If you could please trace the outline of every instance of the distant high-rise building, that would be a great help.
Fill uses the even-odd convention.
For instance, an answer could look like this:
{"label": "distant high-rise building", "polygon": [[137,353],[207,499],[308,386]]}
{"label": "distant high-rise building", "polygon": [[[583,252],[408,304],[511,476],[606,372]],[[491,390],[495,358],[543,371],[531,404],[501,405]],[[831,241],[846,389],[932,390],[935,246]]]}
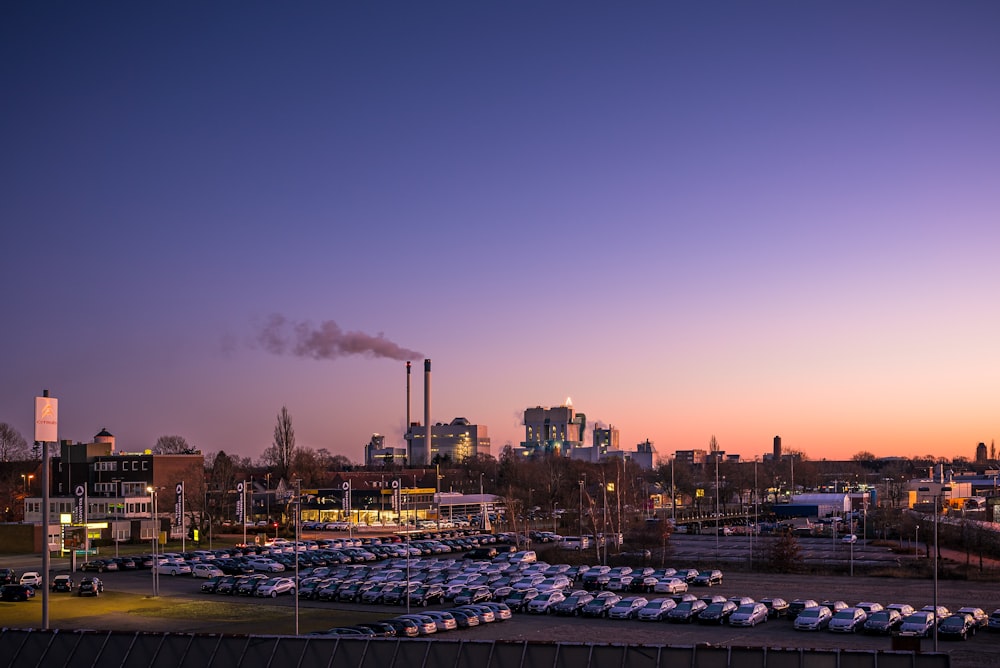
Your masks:
{"label": "distant high-rise building", "polygon": [[780,461],[782,456],[782,452],[781,439],[780,435],[776,435],[773,440],[773,461]]}
{"label": "distant high-rise building", "polygon": [[977,445],[975,457],[975,462],[978,464],[983,464],[987,463],[987,448],[984,442],[981,442]]}
{"label": "distant high-rise building", "polygon": [[524,413],[525,439],[520,446],[530,453],[553,453],[567,455],[574,449],[583,445],[583,437],[586,427],[586,416],[582,413],[575,413],[571,405],[549,408],[537,407],[526,409]]}
{"label": "distant high-rise building", "polygon": [[491,455],[491,443],[486,426],[473,424],[464,417],[457,417],[448,424],[435,424],[429,430],[417,423],[411,424],[406,436],[408,443],[419,443],[422,448],[428,430],[431,434],[430,459],[429,463],[443,459],[458,462],[480,454]]}

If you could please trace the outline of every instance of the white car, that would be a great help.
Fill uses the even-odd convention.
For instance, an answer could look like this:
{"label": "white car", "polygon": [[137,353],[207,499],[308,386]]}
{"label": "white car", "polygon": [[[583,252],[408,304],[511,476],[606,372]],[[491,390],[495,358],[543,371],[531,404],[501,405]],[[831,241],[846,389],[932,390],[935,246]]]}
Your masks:
{"label": "white car", "polygon": [[153,567],[156,573],[174,576],[192,574],[192,567],[183,561],[175,561],[167,560]]}
{"label": "white car", "polygon": [[842,543],[848,544],[852,544],[856,543],[858,539],[856,535],[852,534],[848,534],[841,539]]}
{"label": "white car", "polygon": [[42,578],[39,572],[30,571],[22,574],[19,581],[20,585],[26,585],[38,588],[42,586]]}
{"label": "white car", "polygon": [[284,594],[295,595],[295,583],[291,578],[283,577],[276,577],[269,579],[258,587],[255,593],[255,597],[268,597],[275,598],[279,595]]}
{"label": "white car", "polygon": [[199,578],[208,578],[225,575],[220,568],[211,564],[203,563],[196,563],[191,570],[192,577]]}
{"label": "white car", "polygon": [[255,571],[272,572],[283,572],[285,569],[284,565],[271,559],[262,557],[251,559],[247,562]]}
{"label": "white car", "polygon": [[668,579],[659,580],[654,586],[653,591],[656,593],[660,593],[675,594],[687,592],[689,588],[688,584],[684,580],[677,578],[666,578]]}

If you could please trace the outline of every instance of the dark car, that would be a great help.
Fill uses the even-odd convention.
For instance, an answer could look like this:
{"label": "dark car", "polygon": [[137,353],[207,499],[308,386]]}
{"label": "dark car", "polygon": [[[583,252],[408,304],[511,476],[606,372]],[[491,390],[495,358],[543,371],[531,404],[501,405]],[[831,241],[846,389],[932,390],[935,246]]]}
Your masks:
{"label": "dark car", "polygon": [[591,593],[576,592],[564,598],[564,600],[554,604],[550,610],[557,615],[580,615],[583,608],[595,598]]}
{"label": "dark car", "polygon": [[692,623],[703,610],[708,607],[706,603],[699,599],[681,602],[667,614],[667,621],[675,623]]}
{"label": "dark car", "polygon": [[974,635],[976,631],[976,623],[972,616],[966,613],[956,613],[947,617],[940,622],[937,630],[940,638],[950,638],[963,640],[967,640],[970,635]]}
{"label": "dark car", "polygon": [[739,606],[733,601],[726,600],[722,602],[716,602],[709,605],[698,614],[697,620],[699,624],[716,624],[721,625],[725,623],[732,614],[736,611]]}
{"label": "dark car", "polygon": [[11,584],[15,584],[17,581],[17,576],[16,572],[12,569],[8,568],[0,568],[0,585]]}
{"label": "dark car", "polygon": [[771,598],[764,598],[760,601],[767,607],[769,617],[774,619],[786,617],[789,612],[790,605],[785,599],[778,597],[773,597]]}
{"label": "dark car", "polygon": [[35,596],[35,590],[31,586],[18,584],[7,584],[0,586],[0,600],[9,601],[26,601]]}
{"label": "dark car", "polygon": [[51,592],[73,592],[75,584],[71,576],[63,574],[54,577],[50,585]]}
{"label": "dark car", "polygon": [[607,617],[610,609],[621,600],[621,596],[608,592],[603,592],[581,608],[581,615],[587,617]]}
{"label": "dark car", "polygon": [[431,603],[440,604],[444,602],[444,589],[439,585],[435,584],[418,587],[410,593],[409,598],[411,604],[425,607]]}
{"label": "dark car", "polygon": [[97,577],[86,577],[81,580],[78,590],[78,596],[89,596],[87,595],[97,596],[102,593],[104,590],[103,582]]}
{"label": "dark car", "polygon": [[96,560],[87,561],[80,567],[82,571],[91,571],[101,573],[108,571],[115,571],[119,570],[118,564],[112,561],[103,559],[94,559]]}
{"label": "dark car", "polygon": [[723,573],[719,570],[713,569],[711,570],[700,571],[693,581],[693,585],[704,586],[722,585],[723,580]]}
{"label": "dark car", "polygon": [[863,632],[867,634],[886,635],[890,635],[898,630],[902,623],[903,618],[899,611],[895,609],[884,609],[884,610],[873,612],[864,623],[863,627]]}

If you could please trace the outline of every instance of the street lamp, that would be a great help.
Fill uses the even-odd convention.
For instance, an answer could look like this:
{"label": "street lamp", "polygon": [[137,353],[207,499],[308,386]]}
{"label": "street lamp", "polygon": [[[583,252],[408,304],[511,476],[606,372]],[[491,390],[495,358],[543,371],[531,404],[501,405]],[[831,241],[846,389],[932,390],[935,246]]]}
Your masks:
{"label": "street lamp", "polygon": [[152,529],[152,548],[153,554],[152,577],[152,596],[158,596],[158,580],[159,570],[158,547],[157,513],[156,502],[156,489],[152,486],[147,486],[146,490],[150,496],[150,505]]}
{"label": "street lamp", "polygon": [[939,493],[934,498],[934,544],[935,550],[933,566],[934,570],[933,581],[933,604],[934,626],[933,631],[934,651],[938,652],[938,560],[939,556],[938,529],[938,518],[941,500],[945,492],[951,492],[951,486],[945,486],[940,488]]}
{"label": "street lamp", "polygon": [[25,496],[27,496],[28,491],[31,481],[35,477],[34,474],[21,474],[23,482],[23,487]]}

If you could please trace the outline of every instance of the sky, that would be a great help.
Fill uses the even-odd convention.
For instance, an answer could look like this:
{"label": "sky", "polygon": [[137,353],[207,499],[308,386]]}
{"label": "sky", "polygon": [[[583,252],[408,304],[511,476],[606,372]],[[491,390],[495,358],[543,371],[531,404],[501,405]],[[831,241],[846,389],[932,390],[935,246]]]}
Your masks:
{"label": "sky", "polygon": [[423,358],[432,358],[432,423],[463,417],[488,427],[495,452],[522,439],[525,408],[571,403],[593,423],[618,428],[626,450],[649,438],[661,455],[718,441],[722,450],[749,458],[770,451],[773,437],[814,459],[842,459],[864,450],[879,456],[967,456],[1000,434],[1000,271],[1000,39],[1000,3],[943,1],[399,2],[8,2],[0,6],[0,305],[0,418],[32,440],[34,399],[46,389],[59,400],[59,438],[85,442],[106,427],[126,452],[149,448],[162,435],[180,435],[198,449],[258,458],[271,443],[278,413],[287,405],[299,445],[359,460],[373,432],[401,447],[406,418],[405,359],[413,359],[412,420],[423,420]]}

